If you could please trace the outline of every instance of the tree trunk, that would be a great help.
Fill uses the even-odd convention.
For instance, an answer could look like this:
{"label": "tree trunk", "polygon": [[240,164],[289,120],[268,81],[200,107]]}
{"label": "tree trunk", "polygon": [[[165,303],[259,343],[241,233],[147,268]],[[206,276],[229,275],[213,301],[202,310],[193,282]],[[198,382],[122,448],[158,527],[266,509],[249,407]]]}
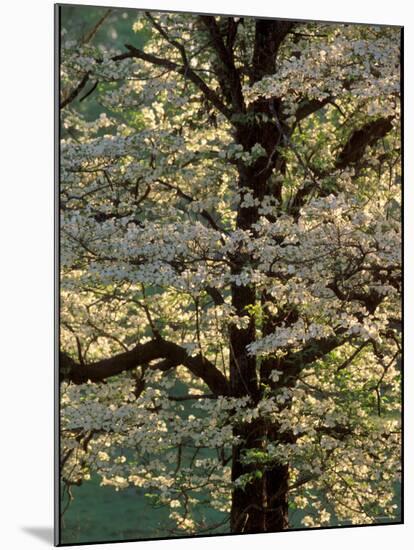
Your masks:
{"label": "tree trunk", "polygon": [[271,532],[285,530],[288,526],[288,487],[289,465],[278,465],[264,471],[253,464],[243,465],[240,460],[243,451],[253,448],[260,448],[263,444],[264,438],[271,439],[277,434],[268,433],[273,429],[266,426],[262,418],[238,428],[236,433],[244,440],[244,444],[233,449],[232,480],[237,480],[242,474],[251,474],[252,480],[243,488],[235,488],[232,495],[231,522],[231,533],[240,533]]}
{"label": "tree trunk", "polygon": [[[240,438],[240,445],[233,447],[232,466],[232,482],[245,474],[250,475],[250,481],[242,488],[234,488],[232,496],[231,521],[231,533],[245,533],[279,531],[288,528],[288,490],[289,464],[275,465],[267,469],[257,464],[243,464],[241,459],[246,450],[263,448],[266,441],[276,443],[285,440],[287,435],[279,433],[277,425],[271,425],[262,417],[251,422],[234,428],[234,434]],[[254,306],[259,298],[254,285],[240,286],[232,285],[232,303],[238,316],[248,316],[248,328],[242,329],[232,326],[230,330],[230,377],[232,393],[235,397],[250,396],[253,407],[261,399],[262,393],[259,382],[269,383],[268,376],[272,369],[277,368],[274,360],[263,360],[259,380],[256,358],[249,355],[245,347],[256,339],[256,330],[254,318],[249,310],[249,306]],[[253,197],[262,200],[265,194],[272,194],[276,199],[281,200],[280,183],[275,185],[271,181],[271,176],[274,169],[282,170],[283,162],[276,149],[280,141],[279,129],[275,123],[269,121],[258,125],[240,126],[235,140],[248,152],[255,143],[260,143],[266,152],[266,156],[260,158],[251,166],[239,164],[239,187],[245,189],[250,189]],[[237,228],[245,230],[250,230],[259,217],[258,208],[256,206],[247,208],[239,207],[237,214]],[[240,273],[246,265],[253,265],[253,259],[240,254],[233,256],[233,274]],[[269,114],[269,102],[258,100],[253,107],[254,111]],[[276,326],[273,319],[262,326],[263,335],[273,332]]]}

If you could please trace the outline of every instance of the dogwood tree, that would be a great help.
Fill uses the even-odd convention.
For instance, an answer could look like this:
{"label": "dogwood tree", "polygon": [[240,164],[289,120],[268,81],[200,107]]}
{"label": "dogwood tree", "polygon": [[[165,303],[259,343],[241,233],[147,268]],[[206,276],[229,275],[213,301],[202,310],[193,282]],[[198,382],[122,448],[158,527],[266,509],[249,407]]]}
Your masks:
{"label": "dogwood tree", "polygon": [[[70,40],[63,20],[61,53],[60,230],[61,272],[60,397],[61,415],[61,475],[67,498],[71,486],[98,474],[102,484],[120,489],[139,486],[157,503],[168,507],[177,533],[278,531],[289,528],[289,509],[307,510],[302,522],[305,527],[399,521],[395,490],[400,475],[400,129],[400,32],[399,28],[136,11],[134,29],[146,45],[101,43],[93,40],[95,28],[80,40]],[[91,121],[80,107],[92,99],[100,105],[101,115]],[[206,507],[221,511],[222,521],[211,525],[205,518]]]}

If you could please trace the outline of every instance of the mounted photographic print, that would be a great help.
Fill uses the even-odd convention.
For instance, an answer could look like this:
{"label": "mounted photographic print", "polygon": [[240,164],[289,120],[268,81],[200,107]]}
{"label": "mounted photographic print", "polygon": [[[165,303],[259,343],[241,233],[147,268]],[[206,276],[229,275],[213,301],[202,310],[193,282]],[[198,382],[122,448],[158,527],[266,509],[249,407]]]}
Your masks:
{"label": "mounted photographic print", "polygon": [[56,6],[56,176],[57,216],[56,545],[62,545],[401,523],[401,407],[402,403],[401,328],[401,79],[402,29],[396,26],[287,20],[243,16],[164,12],[64,4]]}

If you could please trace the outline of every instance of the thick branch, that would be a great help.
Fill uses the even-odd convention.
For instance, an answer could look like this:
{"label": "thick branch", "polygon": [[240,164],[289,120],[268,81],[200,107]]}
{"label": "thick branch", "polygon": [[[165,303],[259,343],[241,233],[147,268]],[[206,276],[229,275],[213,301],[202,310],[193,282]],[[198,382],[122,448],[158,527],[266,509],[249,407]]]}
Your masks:
{"label": "thick branch", "polygon": [[276,59],[280,46],[287,35],[294,25],[293,22],[286,21],[264,20],[260,19],[256,21],[252,73],[252,84],[262,79],[264,76],[274,74],[276,66]]}
{"label": "thick branch", "polygon": [[392,130],[392,121],[393,117],[388,117],[386,118],[380,118],[374,121],[369,122],[359,129],[353,132],[338,156],[335,164],[336,168],[342,169],[359,162],[362,158],[367,147],[374,144]]}
{"label": "thick branch", "polygon": [[[367,123],[360,129],[353,132],[337,157],[335,164],[335,169],[344,169],[349,166],[358,164],[364,156],[366,148],[374,144],[392,130],[392,117],[378,119]],[[324,190],[312,177],[311,180],[304,184],[297,192],[290,205],[290,210],[294,215],[298,216],[300,210],[313,192],[321,197],[333,192],[331,188]],[[296,118],[298,122],[310,114],[318,110],[328,103],[332,103],[332,97],[322,101],[313,100],[303,104],[298,110],[296,114]],[[317,174],[320,179],[328,175],[327,171],[322,171]]]}
{"label": "thick branch", "polygon": [[345,343],[349,338],[342,335],[345,329],[341,329],[337,334],[327,338],[310,340],[302,350],[288,353],[282,360],[283,374],[278,383],[281,386],[291,386],[295,384],[298,376],[304,367],[322,358],[327,354]]}
{"label": "thick branch", "polygon": [[132,349],[109,358],[86,365],[81,365],[77,363],[66,354],[61,351],[60,358],[60,370],[62,379],[78,384],[84,383],[88,381],[99,382],[157,359],[164,359],[156,364],[152,367],[166,371],[181,364],[186,367],[197,377],[204,381],[215,395],[226,395],[228,391],[227,379],[213,364],[200,354],[193,357],[189,356],[186,350],[177,344],[160,339],[155,339],[143,344],[139,344]]}
{"label": "thick branch", "polygon": [[296,121],[299,122],[308,116],[316,112],[327,104],[332,102],[332,97],[328,97],[322,100],[313,99],[311,100],[306,100],[300,103],[295,115],[296,117]]}

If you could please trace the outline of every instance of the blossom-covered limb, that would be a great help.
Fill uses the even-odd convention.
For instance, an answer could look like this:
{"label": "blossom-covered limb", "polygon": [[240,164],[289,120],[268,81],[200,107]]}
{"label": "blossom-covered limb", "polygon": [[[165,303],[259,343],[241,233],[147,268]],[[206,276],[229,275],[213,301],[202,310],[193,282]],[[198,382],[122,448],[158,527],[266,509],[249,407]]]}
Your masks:
{"label": "blossom-covered limb", "polygon": [[152,54],[147,53],[139,49],[132,45],[126,44],[125,47],[127,48],[128,52],[118,55],[113,58],[116,61],[131,58],[141,59],[154,65],[160,66],[180,74],[192,81],[203,93],[208,101],[210,101],[225,117],[230,120],[232,115],[232,111],[226,107],[214,90],[212,90],[196,72],[187,65],[180,65],[170,60],[158,57]]}

